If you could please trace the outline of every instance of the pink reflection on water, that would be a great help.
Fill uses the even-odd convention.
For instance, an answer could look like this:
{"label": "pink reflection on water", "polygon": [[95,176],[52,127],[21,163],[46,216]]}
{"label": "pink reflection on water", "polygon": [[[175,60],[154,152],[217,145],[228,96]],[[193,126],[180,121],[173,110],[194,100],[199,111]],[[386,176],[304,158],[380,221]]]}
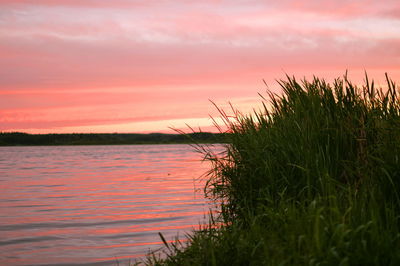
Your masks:
{"label": "pink reflection on water", "polygon": [[131,146],[75,146],[53,147],[0,147],[0,265],[11,265],[54,263],[88,263],[102,261],[115,265],[115,258],[121,259],[142,256],[152,248],[161,247],[158,232],[162,232],[167,239],[173,239],[178,233],[182,237],[186,233],[197,227],[201,221],[205,221],[205,215],[210,207],[202,194],[204,180],[198,179],[210,166],[200,162],[201,157],[187,145],[133,145]]}

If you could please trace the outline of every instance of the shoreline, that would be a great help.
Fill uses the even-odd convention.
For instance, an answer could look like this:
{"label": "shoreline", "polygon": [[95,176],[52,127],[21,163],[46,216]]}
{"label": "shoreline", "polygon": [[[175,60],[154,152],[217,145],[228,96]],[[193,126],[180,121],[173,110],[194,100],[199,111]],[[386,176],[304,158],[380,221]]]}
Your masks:
{"label": "shoreline", "polygon": [[108,145],[151,145],[174,144],[193,144],[194,142],[200,144],[215,144],[227,142],[225,140],[226,134],[220,133],[201,132],[184,134],[175,134],[153,133],[146,134],[128,133],[79,133],[57,134],[32,134],[16,132],[10,133],[0,133],[0,146],[8,147],[15,146],[57,146]]}

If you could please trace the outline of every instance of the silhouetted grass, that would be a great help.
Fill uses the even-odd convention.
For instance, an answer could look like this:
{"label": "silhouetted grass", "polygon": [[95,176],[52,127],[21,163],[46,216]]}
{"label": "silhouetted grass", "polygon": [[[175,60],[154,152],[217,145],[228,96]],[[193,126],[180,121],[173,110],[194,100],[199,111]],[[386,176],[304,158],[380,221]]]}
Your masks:
{"label": "silhouetted grass", "polygon": [[[224,155],[215,155],[203,146],[197,146],[205,155],[205,159],[211,161],[213,166],[208,174],[207,195],[220,202],[221,212],[212,218],[209,225],[189,236],[188,243],[173,242],[168,244],[168,249],[162,258],[154,254],[147,257],[146,263],[152,265],[400,265],[400,235],[399,231],[400,197],[400,100],[393,82],[387,77],[388,89],[377,89],[367,78],[364,87],[358,88],[344,77],[330,84],[319,78],[299,82],[294,78],[288,77],[280,82],[284,95],[269,94],[269,103],[265,103],[264,110],[246,116],[236,112],[236,117],[230,118],[221,111],[222,116],[229,129],[229,144]],[[219,222],[225,226],[216,226]]]}

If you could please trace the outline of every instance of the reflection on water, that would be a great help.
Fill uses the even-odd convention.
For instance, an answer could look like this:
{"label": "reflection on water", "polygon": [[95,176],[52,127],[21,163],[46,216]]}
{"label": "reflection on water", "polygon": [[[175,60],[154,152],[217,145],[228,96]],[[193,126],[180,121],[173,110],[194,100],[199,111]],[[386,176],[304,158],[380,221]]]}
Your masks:
{"label": "reflection on water", "polygon": [[0,265],[50,264],[85,264],[114,265],[127,259],[142,256],[152,249],[162,246],[157,232],[162,232],[167,239],[172,239],[178,234],[182,236],[203,221],[209,207],[203,196],[202,190],[204,182],[198,179],[210,166],[200,162],[201,156],[188,145],[129,145],[125,146],[67,146],[45,147],[0,147]]}

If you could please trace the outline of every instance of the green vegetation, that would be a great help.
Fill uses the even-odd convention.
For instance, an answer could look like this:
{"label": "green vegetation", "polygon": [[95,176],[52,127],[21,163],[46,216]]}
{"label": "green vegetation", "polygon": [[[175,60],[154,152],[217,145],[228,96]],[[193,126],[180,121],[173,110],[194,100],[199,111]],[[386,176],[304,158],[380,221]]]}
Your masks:
{"label": "green vegetation", "polygon": [[201,143],[220,143],[225,141],[225,137],[224,134],[218,134],[202,132],[188,134],[187,136],[179,134],[164,134],[160,133],[142,134],[119,134],[121,133],[105,134],[98,133],[88,134],[31,134],[15,132],[11,133],[0,133],[0,146],[22,146],[45,145],[111,145],[134,144],[168,144],[191,143],[192,140]]}
{"label": "green vegetation", "polygon": [[284,93],[280,96],[270,93],[270,102],[265,104],[263,110],[248,116],[238,114],[232,119],[221,113],[230,131],[226,152],[222,155],[216,155],[202,145],[196,146],[213,165],[207,177],[206,194],[220,204],[220,212],[212,216],[210,224],[188,236],[189,240],[185,244],[178,241],[166,244],[165,254],[150,254],[145,263],[152,265],[400,265],[400,100],[394,83],[387,77],[388,88],[377,90],[368,79],[362,88],[358,88],[344,77],[330,84],[321,79],[315,78],[311,81],[304,80],[300,82],[289,76],[286,81],[279,81]]}

